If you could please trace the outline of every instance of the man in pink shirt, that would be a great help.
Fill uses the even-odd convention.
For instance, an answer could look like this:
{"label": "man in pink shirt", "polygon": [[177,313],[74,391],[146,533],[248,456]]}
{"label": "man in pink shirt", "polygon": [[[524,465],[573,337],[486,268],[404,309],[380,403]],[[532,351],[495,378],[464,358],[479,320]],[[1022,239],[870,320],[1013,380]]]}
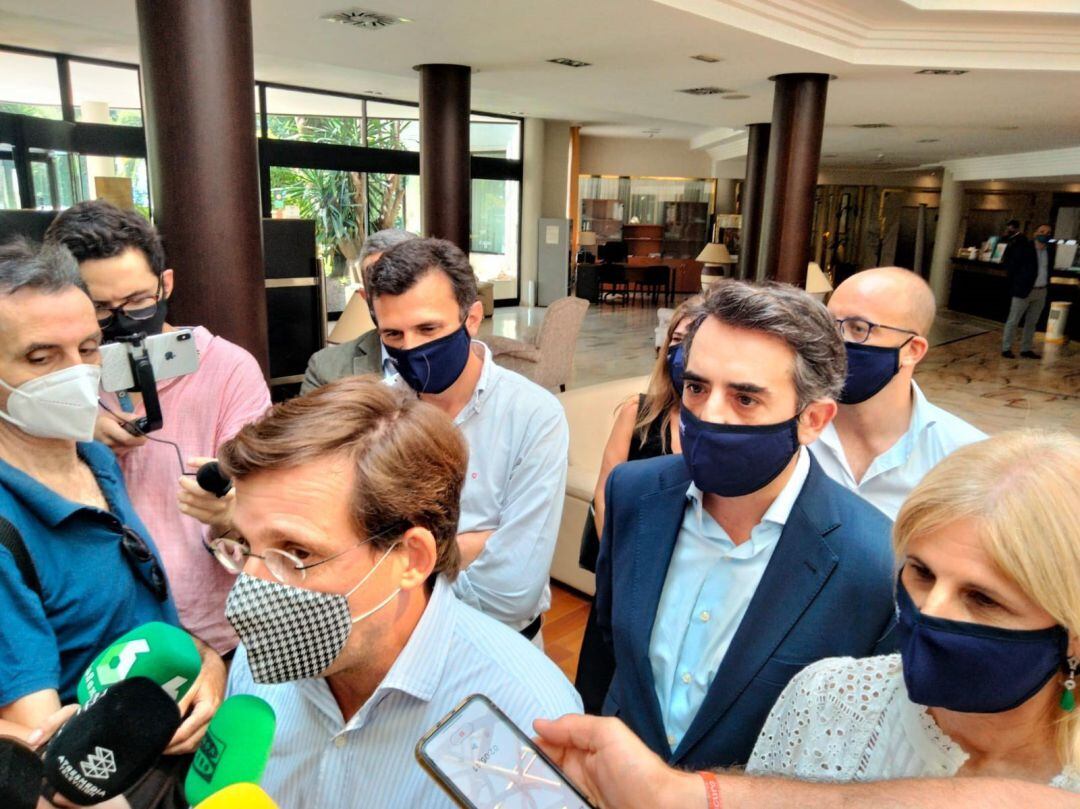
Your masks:
{"label": "man in pink shirt", "polygon": [[[198,487],[192,474],[247,423],[258,419],[270,405],[269,391],[257,361],[245,350],[197,325],[193,331],[200,362],[197,372],[157,384],[164,426],[147,437],[130,434],[121,425],[145,414],[139,393],[102,394],[101,401],[109,410],[99,417],[94,437],[111,447],[117,455],[133,503],[160,551],[181,620],[186,629],[225,655],[237,646],[237,638],[224,616],[225,598],[234,580],[204,547],[204,540],[230,529],[234,494],[219,499]],[[167,301],[174,287],[174,270],[166,268],[162,240],[153,226],[137,212],[123,210],[103,201],[80,202],[58,215],[46,234],[46,240],[61,243],[74,254],[94,304],[105,342],[136,332],[155,334],[175,330],[167,321]]]}

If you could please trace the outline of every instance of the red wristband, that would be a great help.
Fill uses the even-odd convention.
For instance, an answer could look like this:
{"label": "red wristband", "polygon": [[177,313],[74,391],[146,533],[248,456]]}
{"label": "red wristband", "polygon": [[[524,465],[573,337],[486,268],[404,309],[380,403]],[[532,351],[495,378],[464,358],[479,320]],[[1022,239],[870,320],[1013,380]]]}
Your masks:
{"label": "red wristband", "polygon": [[704,781],[708,805],[708,809],[722,809],[722,803],[720,786],[719,781],[715,773],[710,771],[699,771],[698,773]]}

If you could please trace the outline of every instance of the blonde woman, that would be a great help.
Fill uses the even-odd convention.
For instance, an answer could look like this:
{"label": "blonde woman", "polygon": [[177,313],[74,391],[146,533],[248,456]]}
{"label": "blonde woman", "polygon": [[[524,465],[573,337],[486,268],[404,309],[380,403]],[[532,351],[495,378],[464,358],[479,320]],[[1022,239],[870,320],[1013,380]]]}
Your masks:
{"label": "blonde woman", "polygon": [[1014,432],[960,448],[931,470],[903,504],[894,526],[894,545],[901,568],[897,596],[899,622],[896,629],[900,654],[862,659],[833,658],[811,665],[792,680],[778,700],[759,738],[746,772],[827,781],[870,781],[918,777],[993,776],[1043,783],[1080,793],[1080,712],[1076,711],[1075,679],[1080,656],[1080,438],[1065,433]]}

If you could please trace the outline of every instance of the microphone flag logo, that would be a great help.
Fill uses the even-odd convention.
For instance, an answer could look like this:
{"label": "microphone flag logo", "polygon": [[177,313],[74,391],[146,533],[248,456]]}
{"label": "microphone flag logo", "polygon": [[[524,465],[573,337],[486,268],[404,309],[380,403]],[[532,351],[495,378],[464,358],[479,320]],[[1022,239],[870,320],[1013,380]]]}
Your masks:
{"label": "microphone flag logo", "polygon": [[214,733],[212,728],[208,728],[193,758],[191,770],[207,782],[211,782],[227,746],[223,739],[217,737]]}
{"label": "microphone flag logo", "polygon": [[85,760],[79,764],[80,769],[85,777],[96,780],[105,780],[117,772],[117,768],[113,751],[100,746],[95,746],[94,752],[89,754]]}

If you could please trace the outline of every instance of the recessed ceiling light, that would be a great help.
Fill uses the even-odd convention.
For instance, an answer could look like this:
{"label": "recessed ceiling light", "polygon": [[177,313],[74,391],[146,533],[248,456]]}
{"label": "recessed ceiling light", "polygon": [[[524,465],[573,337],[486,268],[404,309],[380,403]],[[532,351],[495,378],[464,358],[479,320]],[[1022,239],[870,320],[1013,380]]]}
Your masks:
{"label": "recessed ceiling light", "polygon": [[325,21],[339,23],[367,30],[377,30],[398,24],[412,22],[409,18],[399,17],[361,9],[351,9],[322,15],[321,19]]}
{"label": "recessed ceiling light", "polygon": [[924,69],[916,71],[916,75],[954,76],[964,75],[970,71],[961,69]]}
{"label": "recessed ceiling light", "polygon": [[717,63],[722,61],[721,57],[716,57],[711,55],[703,54],[699,54],[689,57],[692,59],[706,63]]}
{"label": "recessed ceiling light", "polygon": [[855,124],[853,128],[869,129],[892,128],[892,125],[887,123],[882,123],[869,123]]}
{"label": "recessed ceiling light", "polygon": [[562,57],[563,58],[555,58],[547,60],[547,62],[574,68],[580,68],[582,67],[591,66],[591,63],[583,61]]}
{"label": "recessed ceiling light", "polygon": [[1000,131],[1015,131],[1021,128],[1017,125],[1008,125],[1004,126],[999,126],[993,128]]}
{"label": "recessed ceiling light", "polygon": [[719,94],[730,93],[731,91],[720,87],[712,86],[707,86],[703,87],[698,87],[682,89],[678,90],[677,92],[698,96],[718,95]]}
{"label": "recessed ceiling light", "polygon": [[368,89],[363,92],[363,94],[374,96],[382,96],[385,94],[381,91],[372,89]]}
{"label": "recessed ceiling light", "polygon": [[727,94],[721,97],[724,100],[744,100],[750,98],[750,95],[746,94],[734,93],[730,93],[732,94]]}
{"label": "recessed ceiling light", "polygon": [[940,139],[934,138],[923,138],[925,139],[920,139],[915,142],[925,144],[930,143],[934,143],[939,142]]}

